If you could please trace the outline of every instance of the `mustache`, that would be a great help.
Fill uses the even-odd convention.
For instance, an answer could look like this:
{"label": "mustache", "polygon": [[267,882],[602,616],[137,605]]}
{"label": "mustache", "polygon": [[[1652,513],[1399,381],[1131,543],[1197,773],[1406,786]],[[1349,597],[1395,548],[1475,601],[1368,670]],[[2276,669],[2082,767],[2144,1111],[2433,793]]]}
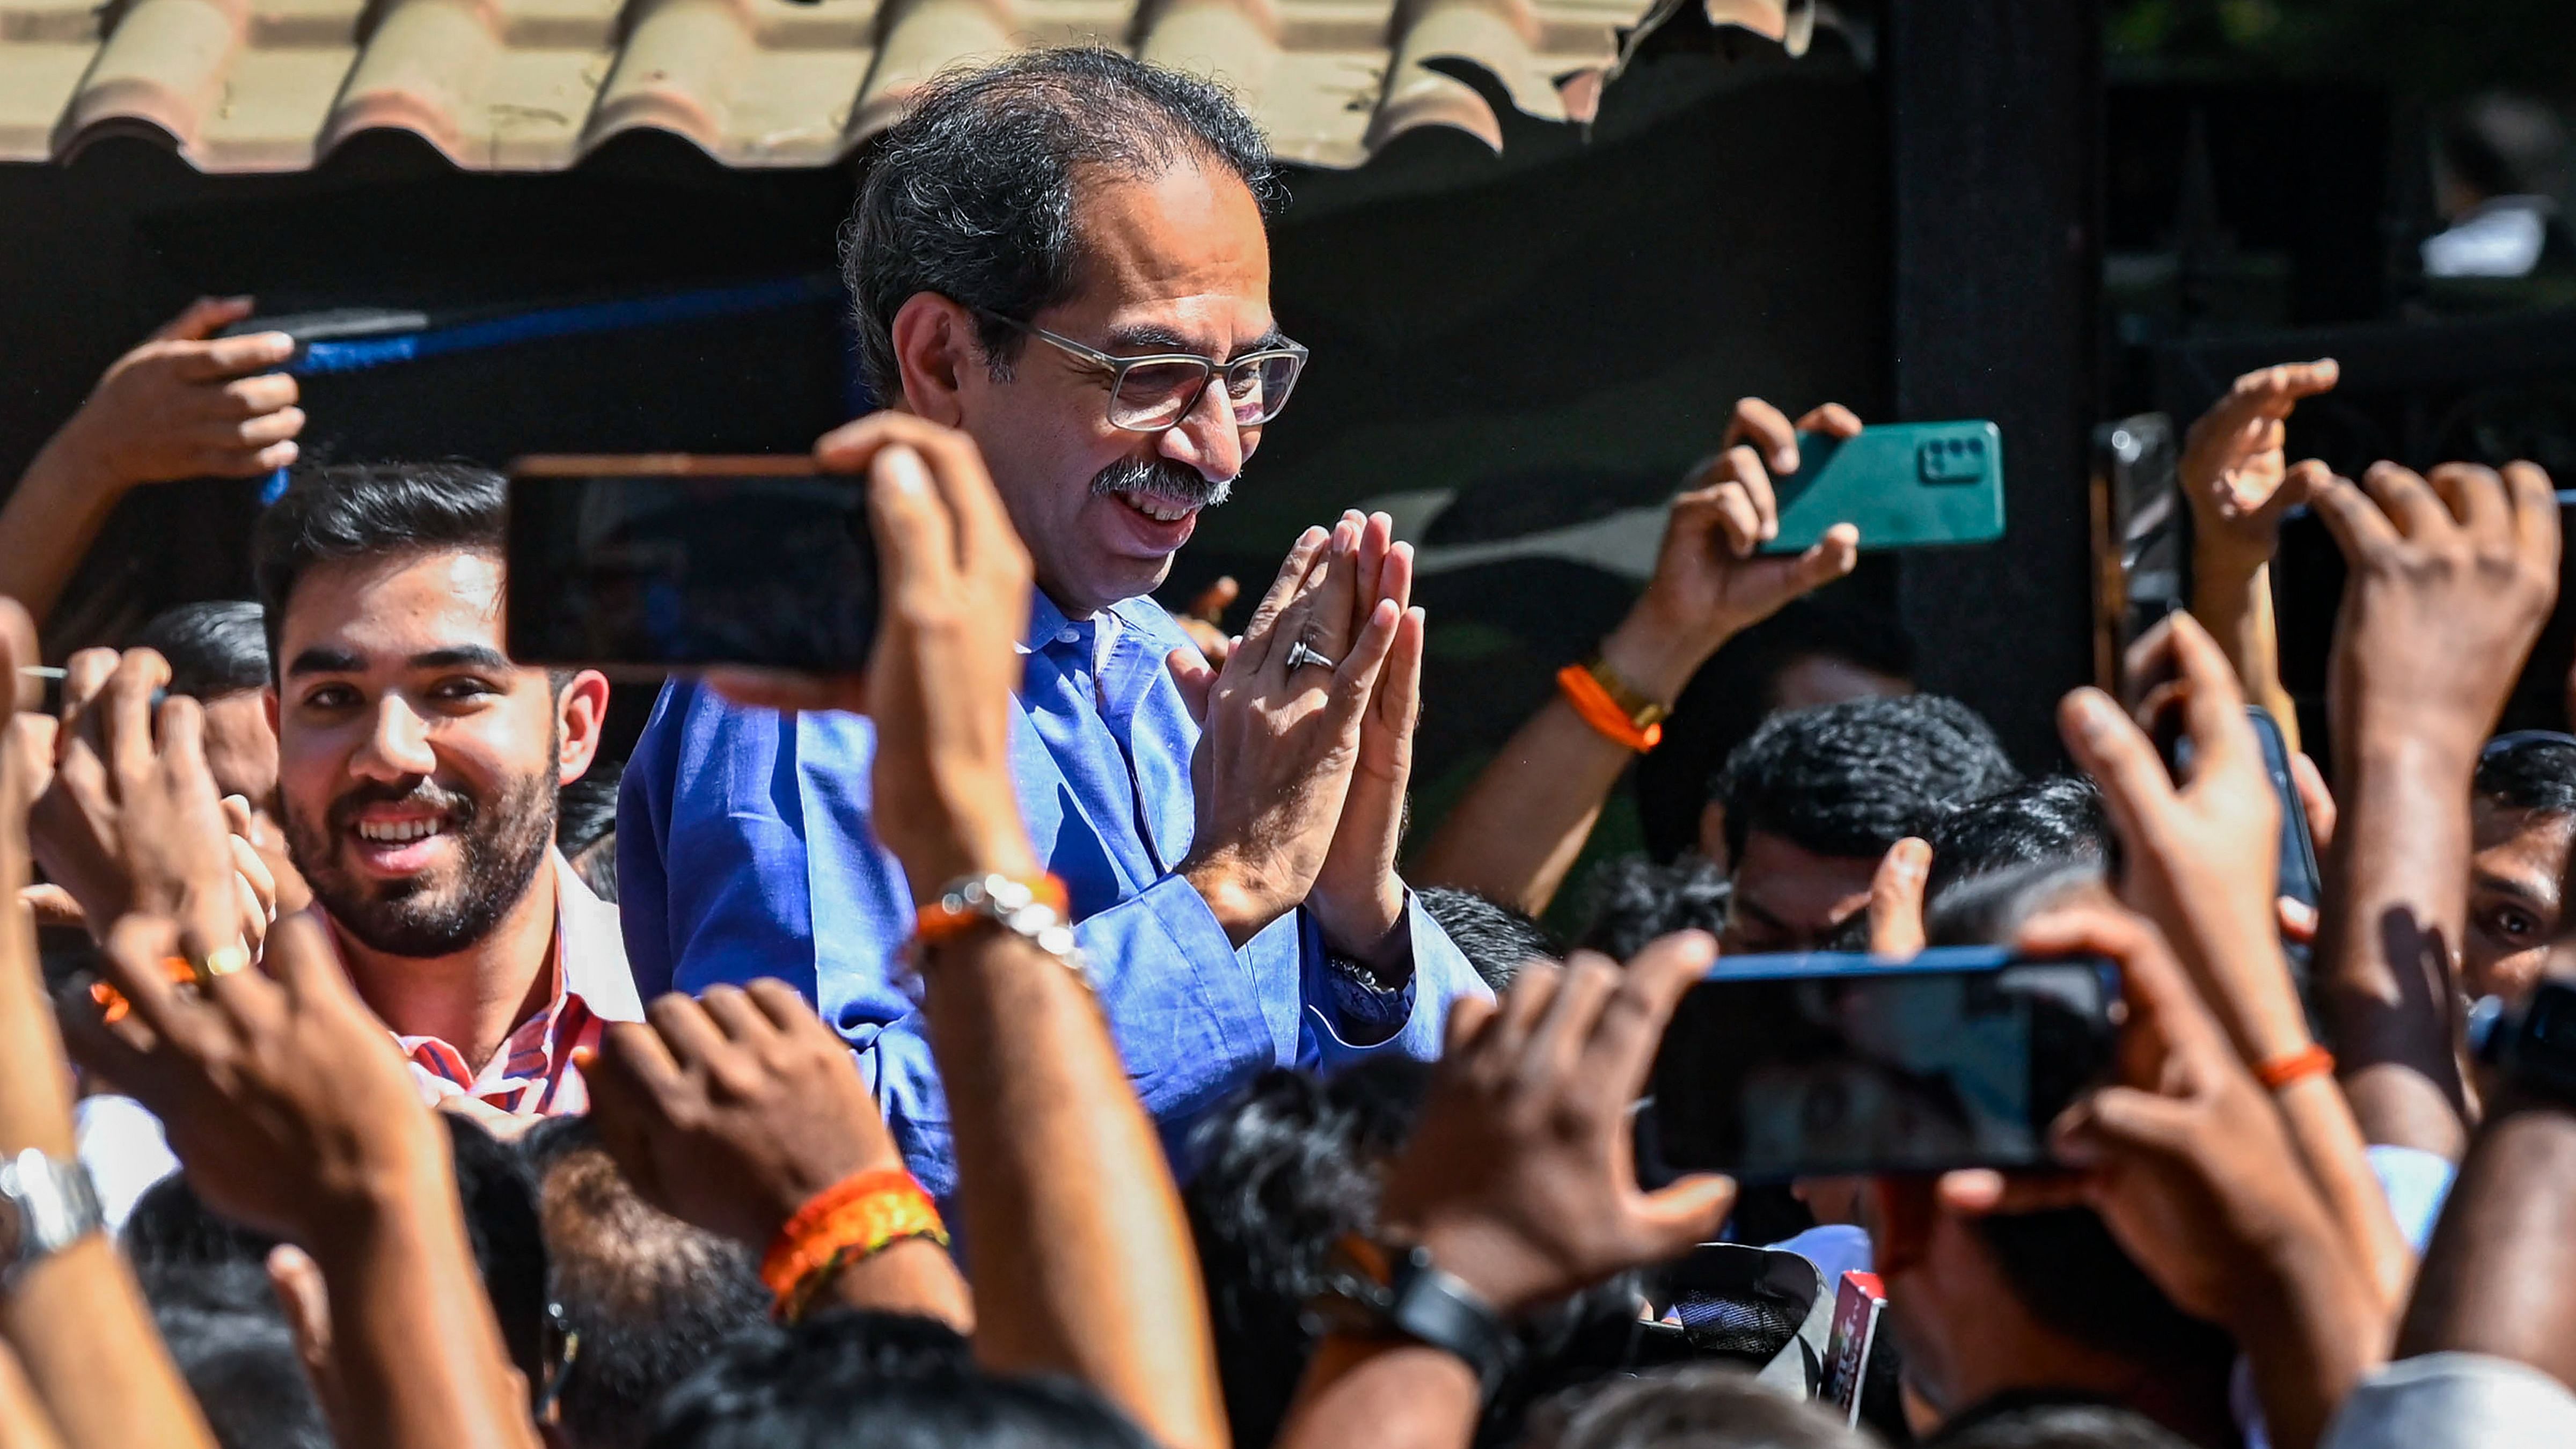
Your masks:
{"label": "mustache", "polygon": [[1197,470],[1167,458],[1157,457],[1149,459],[1124,459],[1101,470],[1091,483],[1091,492],[1099,497],[1148,492],[1202,509],[1218,507],[1230,500],[1234,479],[1209,480]]}
{"label": "mustache", "polygon": [[459,827],[475,818],[476,802],[473,796],[441,787],[424,776],[406,785],[373,783],[356,786],[333,801],[328,813],[329,823],[335,832],[352,828],[359,813],[372,805],[383,804],[413,806],[445,814]]}

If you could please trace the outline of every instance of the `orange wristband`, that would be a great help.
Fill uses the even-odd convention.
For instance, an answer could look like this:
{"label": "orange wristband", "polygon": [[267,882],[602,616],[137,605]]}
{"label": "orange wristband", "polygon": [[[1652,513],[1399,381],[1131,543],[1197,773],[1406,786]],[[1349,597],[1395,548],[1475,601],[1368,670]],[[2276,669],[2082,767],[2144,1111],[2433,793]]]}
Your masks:
{"label": "orange wristband", "polygon": [[[951,908],[944,900],[936,900],[918,907],[914,937],[923,945],[937,945],[964,934],[979,925],[990,924],[994,918],[983,910]],[[1033,878],[1005,877],[1029,891],[1035,903],[1050,908],[1059,922],[1069,922],[1069,898],[1063,881],[1051,874],[1043,874]]]}
{"label": "orange wristband", "polygon": [[[102,1008],[102,1019],[105,1024],[114,1025],[124,1020],[131,1012],[130,1004],[121,992],[104,981],[93,981],[88,989],[89,998]],[[194,986],[200,982],[199,970],[183,956],[173,955],[162,959],[161,964],[165,976],[174,986]]]}
{"label": "orange wristband", "polygon": [[1558,672],[1557,682],[1571,707],[1594,731],[1632,751],[1642,753],[1654,748],[1661,741],[1661,722],[1639,726],[1626,709],[1619,704],[1588,668],[1581,664],[1570,664]]}
{"label": "orange wristband", "polygon": [[2302,1050],[2256,1065],[2253,1073],[2266,1089],[2276,1092],[2310,1076],[2329,1075],[2335,1070],[2335,1058],[2323,1046],[2312,1043]]}
{"label": "orange wristband", "polygon": [[774,1312],[791,1320],[825,1275],[849,1263],[859,1261],[909,1237],[929,1237],[944,1247],[950,1242],[944,1224],[928,1194],[907,1171],[899,1168],[859,1172],[814,1196],[783,1226],[764,1257],[760,1276],[775,1298]]}

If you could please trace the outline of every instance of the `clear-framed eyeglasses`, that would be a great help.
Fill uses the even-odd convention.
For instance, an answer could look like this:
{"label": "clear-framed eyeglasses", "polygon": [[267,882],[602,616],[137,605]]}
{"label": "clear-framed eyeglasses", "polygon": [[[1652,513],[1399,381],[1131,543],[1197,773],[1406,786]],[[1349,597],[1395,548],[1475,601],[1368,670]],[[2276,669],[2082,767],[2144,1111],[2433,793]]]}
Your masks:
{"label": "clear-framed eyeglasses", "polygon": [[1224,401],[1238,427],[1255,427],[1274,419],[1284,407],[1310,354],[1305,346],[1288,341],[1222,362],[1194,354],[1156,354],[1122,358],[999,313],[977,308],[978,313],[1088,363],[1103,374],[1108,385],[1107,420],[1122,431],[1162,432],[1176,425],[1196,409],[1211,383],[1220,379]]}

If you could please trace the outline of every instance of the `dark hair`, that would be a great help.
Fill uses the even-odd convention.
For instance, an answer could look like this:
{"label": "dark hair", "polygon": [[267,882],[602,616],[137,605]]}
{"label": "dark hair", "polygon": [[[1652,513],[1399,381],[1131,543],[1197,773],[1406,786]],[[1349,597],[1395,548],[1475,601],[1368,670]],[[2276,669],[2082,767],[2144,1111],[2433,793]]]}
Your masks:
{"label": "dark hair", "polygon": [[145,624],[133,641],[135,647],[154,649],[168,661],[171,673],[166,692],[206,701],[267,686],[272,680],[262,606],[250,601],[218,600],[183,604],[160,613]]}
{"label": "dark hair", "polygon": [[914,295],[928,291],[979,312],[979,342],[997,381],[1005,378],[1023,339],[994,316],[1023,322],[1076,294],[1081,248],[1074,197],[1077,172],[1095,169],[1131,177],[1156,177],[1183,160],[1214,164],[1240,179],[1266,211],[1277,189],[1268,149],[1256,125],[1224,91],[1205,81],[1099,47],[1026,51],[990,66],[942,74],[917,91],[908,114],[880,137],[843,243],[843,273],[852,295],[862,376],[882,406],[901,401],[901,381],[890,332],[897,311]]}
{"label": "dark hair", "polygon": [[2019,777],[1991,728],[1969,707],[1943,696],[1919,694],[1848,701],[1775,715],[1729,756],[1716,788],[1725,805],[1729,855],[1740,862],[1751,831],[1775,834],[1822,856],[1875,859],[1901,838],[1926,828],[1945,808],[2016,785]]}
{"label": "dark hair", "polygon": [[1924,922],[1928,946],[2002,945],[2013,941],[2027,919],[2084,887],[2102,884],[2105,878],[2100,866],[2079,861],[2065,862],[2038,861],[1949,881],[1937,893],[1927,893]]}
{"label": "dark hair", "polygon": [[1825,594],[1801,598],[1729,640],[1698,670],[1678,698],[1659,745],[1638,760],[1633,787],[1647,851],[1656,860],[1669,860],[1698,844],[1701,814],[1711,778],[1729,755],[1780,707],[1779,680],[1791,667],[1813,658],[1838,661],[1898,680],[1911,680],[1917,663],[1914,644],[1901,623],[1885,612]]}
{"label": "dark hair", "polygon": [[2551,192],[2559,154],[2565,143],[2564,126],[2548,104],[2527,98],[2489,93],[2460,104],[2442,121],[2438,141],[2443,159],[2453,173],[2483,200],[2509,195]]}
{"label": "dark hair", "polygon": [[581,778],[560,788],[558,793],[556,845],[567,856],[577,855],[614,831],[624,761],[597,758]]}
{"label": "dark hair", "polygon": [[329,1426],[307,1374],[290,1328],[273,1308],[271,1312],[207,1311],[193,1307],[156,1309],[155,1323],[174,1363],[222,1449],[332,1449]]}
{"label": "dark hair", "polygon": [[254,578],[263,608],[267,648],[274,657],[289,599],[302,577],[314,567],[351,560],[445,550],[501,552],[506,527],[506,490],[500,475],[475,465],[449,462],[324,466],[300,472],[283,496],[260,516],[254,537]]}
{"label": "dark hair", "polygon": [[1697,1364],[1633,1377],[1613,1377],[1574,1389],[1534,1411],[1525,1449],[1867,1449],[1872,1443],[1814,1404],[1794,1399],[1737,1368]]}
{"label": "dark hair", "polygon": [[1301,1320],[1304,1303],[1325,1287],[1325,1263],[1331,1246],[1341,1235],[1375,1226],[1380,1166],[1410,1133],[1429,1069],[1402,1058],[1377,1058],[1330,1081],[1293,1068],[1268,1069],[1193,1129],[1190,1158],[1197,1168],[1183,1192],[1208,1298],[1220,1376],[1236,1443],[1259,1447],[1275,1438],[1314,1345]]}
{"label": "dark hair", "polygon": [[2542,733],[2499,739],[2488,746],[2475,771],[2474,795],[2504,809],[2554,815],[2576,814],[2576,740]]}
{"label": "dark hair", "polygon": [[1565,952],[1548,931],[1529,916],[1462,887],[1428,886],[1415,889],[1416,901],[1449,938],[1488,987],[1498,993],[1508,988],[1523,963],[1534,957],[1561,958]]}
{"label": "dark hair", "polygon": [[561,1313],[561,1328],[578,1342],[558,1386],[561,1427],[574,1449],[641,1449],[661,1394],[699,1367],[732,1336],[764,1326],[770,1298],[748,1249],[668,1216],[642,1201],[608,1155],[587,1117],[556,1117],[541,1122],[520,1140],[520,1151],[538,1180],[552,1300]]}
{"label": "dark hair", "polygon": [[1929,1442],[1941,1449],[2186,1449],[2190,1442],[2135,1411],[2113,1404],[2022,1393],[2000,1396],[1954,1420]]}
{"label": "dark hair", "polygon": [[2117,875],[2116,841],[2101,793],[2088,778],[2070,775],[2054,775],[2009,788],[1953,808],[1928,825],[1924,836],[1933,852],[1925,892],[1934,897],[1955,882],[2020,866],[2090,864],[2106,875]]}
{"label": "dark hair", "polygon": [[1666,865],[1641,856],[1626,856],[1603,863],[1588,882],[1587,924],[1577,944],[1625,962],[1654,940],[1679,930],[1698,929],[1716,933],[1723,931],[1732,889],[1727,877],[1705,858],[1691,852]]}
{"label": "dark hair", "polygon": [[508,1353],[534,1391],[543,1379],[548,1296],[548,1263],[533,1175],[515,1148],[457,1113],[437,1112],[448,1131],[464,1224]]}
{"label": "dark hair", "polygon": [[[433,1113],[447,1130],[464,1227],[507,1351],[533,1388],[541,1379],[546,1305],[546,1258],[531,1176],[514,1149],[456,1113]],[[265,1288],[265,1262],[278,1240],[215,1215],[178,1173],[146,1188],[129,1216],[121,1239],[146,1297],[156,1307],[175,1302],[215,1309],[277,1311]]]}
{"label": "dark hair", "polygon": [[2161,1371],[2226,1370],[2236,1351],[2226,1331],[2179,1309],[2120,1246],[2093,1209],[2078,1207],[2031,1213],[1980,1217],[1973,1224],[2014,1296],[2043,1326],[2097,1352],[2113,1354]]}
{"label": "dark hair", "polygon": [[966,1341],[943,1323],[898,1315],[837,1311],[816,1315],[782,1333],[761,1333],[736,1339],[663,1399],[647,1442],[652,1449],[1049,1449],[1153,1449],[1146,1435],[1085,1386],[1065,1379],[997,1377],[975,1368]]}

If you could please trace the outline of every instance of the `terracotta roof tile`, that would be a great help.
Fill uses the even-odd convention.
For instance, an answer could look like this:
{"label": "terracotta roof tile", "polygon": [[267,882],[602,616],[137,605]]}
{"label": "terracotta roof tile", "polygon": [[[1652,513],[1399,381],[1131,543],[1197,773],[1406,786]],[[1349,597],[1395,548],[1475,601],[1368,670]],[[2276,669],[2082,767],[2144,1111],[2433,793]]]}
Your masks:
{"label": "terracotta roof tile", "polygon": [[827,165],[895,118],[920,82],[956,64],[1034,46],[1099,42],[1226,82],[1243,97],[1284,160],[1349,167],[1398,134],[1421,125],[1455,126],[1500,147],[1502,125],[1475,88],[1423,65],[1434,57],[1461,57],[1489,71],[1515,106],[1541,119],[1587,119],[1626,42],[1689,4],[1803,50],[1814,0],[818,0],[141,0],[0,0],[0,161],[58,159],[105,133],[158,133],[209,172],[303,169],[355,132],[387,126],[414,131],[464,168],[499,170],[564,169],[609,137],[641,127],[675,132],[734,167]]}

